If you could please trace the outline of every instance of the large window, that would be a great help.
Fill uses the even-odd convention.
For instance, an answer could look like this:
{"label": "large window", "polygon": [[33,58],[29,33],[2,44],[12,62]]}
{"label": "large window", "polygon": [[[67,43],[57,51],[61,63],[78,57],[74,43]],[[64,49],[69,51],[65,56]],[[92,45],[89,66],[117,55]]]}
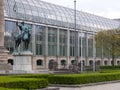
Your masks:
{"label": "large window", "polygon": [[16,27],[16,23],[12,21],[7,21],[6,19],[5,24],[5,28],[4,37],[5,35],[4,39],[5,43],[4,41],[5,46],[10,52],[11,54],[14,50],[14,37],[17,32],[18,32]]}
{"label": "large window", "polygon": [[59,52],[60,56],[66,56],[67,54],[67,34],[66,36],[67,31],[65,30],[60,29],[60,30],[59,34],[60,32],[59,37],[59,42],[60,54]]}
{"label": "large window", "polygon": [[36,55],[44,55],[45,51],[45,27],[43,26],[35,26],[35,37],[36,51]]}
{"label": "large window", "polygon": [[74,51],[75,53],[75,34],[72,30],[70,33],[70,56],[74,56],[75,55]]}
{"label": "large window", "polygon": [[48,55],[51,56],[56,56],[57,54],[57,29],[55,28],[49,27],[48,30]]}

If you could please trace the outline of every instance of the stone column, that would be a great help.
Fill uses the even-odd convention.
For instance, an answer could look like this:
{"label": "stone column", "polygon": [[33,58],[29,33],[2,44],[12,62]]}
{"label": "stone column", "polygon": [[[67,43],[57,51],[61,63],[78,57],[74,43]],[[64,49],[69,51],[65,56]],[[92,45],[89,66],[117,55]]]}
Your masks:
{"label": "stone column", "polygon": [[69,70],[70,60],[70,30],[68,28],[67,33],[67,67]]}
{"label": "stone column", "polygon": [[7,60],[8,51],[4,48],[4,0],[0,0],[0,63],[7,63],[6,59]]}
{"label": "stone column", "polygon": [[[4,0],[0,0],[0,48],[4,46]],[[0,51],[1,51],[1,50],[0,49]]]}
{"label": "stone column", "polygon": [[59,50],[60,50],[59,45],[59,29],[57,29],[57,56],[59,56],[60,55]]}
{"label": "stone column", "polygon": [[44,59],[45,65],[45,69],[48,69],[48,62],[47,64],[48,60],[47,62],[48,58],[48,26],[46,26],[45,33],[45,52]]}
{"label": "stone column", "polygon": [[60,54],[59,50],[60,52],[59,43],[59,31],[60,31],[58,27],[57,29],[57,51],[56,60],[58,64],[58,68],[60,68],[61,65],[59,63],[59,59]]}
{"label": "stone column", "polygon": [[85,35],[86,41],[86,53],[85,58],[86,66],[89,66],[89,62],[88,53],[88,33],[86,31]]}
{"label": "stone column", "polygon": [[35,25],[32,25],[32,49],[33,55],[36,55],[36,50],[35,37]]}

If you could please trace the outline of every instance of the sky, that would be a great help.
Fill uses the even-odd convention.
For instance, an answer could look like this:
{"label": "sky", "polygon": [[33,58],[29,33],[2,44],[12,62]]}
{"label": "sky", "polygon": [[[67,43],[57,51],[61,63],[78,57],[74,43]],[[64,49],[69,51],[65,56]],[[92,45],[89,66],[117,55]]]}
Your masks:
{"label": "sky", "polygon": [[[120,0],[76,0],[76,6],[77,10],[86,12],[96,15],[101,16],[112,19],[120,18]],[[55,4],[66,7],[71,8],[75,9],[74,8],[74,0],[41,0],[44,1],[49,2]]]}

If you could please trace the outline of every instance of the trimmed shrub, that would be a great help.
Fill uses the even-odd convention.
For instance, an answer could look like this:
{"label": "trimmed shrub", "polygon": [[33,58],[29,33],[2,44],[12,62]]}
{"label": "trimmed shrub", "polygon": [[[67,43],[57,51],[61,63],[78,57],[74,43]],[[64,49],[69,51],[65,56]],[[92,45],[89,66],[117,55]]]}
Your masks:
{"label": "trimmed shrub", "polygon": [[[44,79],[32,79],[18,78],[8,78],[8,80],[6,81],[0,81],[0,87],[11,88],[21,88],[29,90],[36,89],[44,88],[48,86],[48,81]],[[20,81],[20,79],[21,79],[21,80]]]}
{"label": "trimmed shrub", "polygon": [[49,82],[52,84],[64,84],[69,85],[84,84],[91,83],[102,82],[116,80],[120,80],[120,73],[103,73],[99,74],[95,74],[81,75],[60,75],[50,76],[49,78]]}
{"label": "trimmed shrub", "polygon": [[[18,78],[19,77],[19,78],[44,78],[44,79],[48,79],[49,76],[51,76],[52,74],[28,74],[28,75],[17,75],[17,76],[14,76],[15,78]],[[12,77],[13,77],[13,76]]]}
{"label": "trimmed shrub", "polygon": [[25,89],[16,89],[6,88],[0,87],[0,90],[27,90]]}
{"label": "trimmed shrub", "polygon": [[120,66],[100,66],[100,69],[103,70],[115,70],[118,69],[116,70],[120,69]]}
{"label": "trimmed shrub", "polygon": [[104,70],[100,70],[100,73],[120,73],[120,70],[106,70],[102,69]]}

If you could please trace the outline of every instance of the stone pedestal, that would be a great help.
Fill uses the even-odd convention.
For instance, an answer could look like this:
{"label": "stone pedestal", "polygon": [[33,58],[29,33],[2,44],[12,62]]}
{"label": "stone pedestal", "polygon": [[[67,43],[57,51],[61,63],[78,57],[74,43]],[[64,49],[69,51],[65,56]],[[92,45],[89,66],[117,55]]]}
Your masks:
{"label": "stone pedestal", "polygon": [[13,72],[16,73],[33,73],[32,68],[32,56],[33,54],[29,51],[24,51],[22,52],[15,52],[13,53],[14,59]]}
{"label": "stone pedestal", "polygon": [[8,56],[9,51],[7,50],[2,46],[0,46],[0,64],[7,64]]}

